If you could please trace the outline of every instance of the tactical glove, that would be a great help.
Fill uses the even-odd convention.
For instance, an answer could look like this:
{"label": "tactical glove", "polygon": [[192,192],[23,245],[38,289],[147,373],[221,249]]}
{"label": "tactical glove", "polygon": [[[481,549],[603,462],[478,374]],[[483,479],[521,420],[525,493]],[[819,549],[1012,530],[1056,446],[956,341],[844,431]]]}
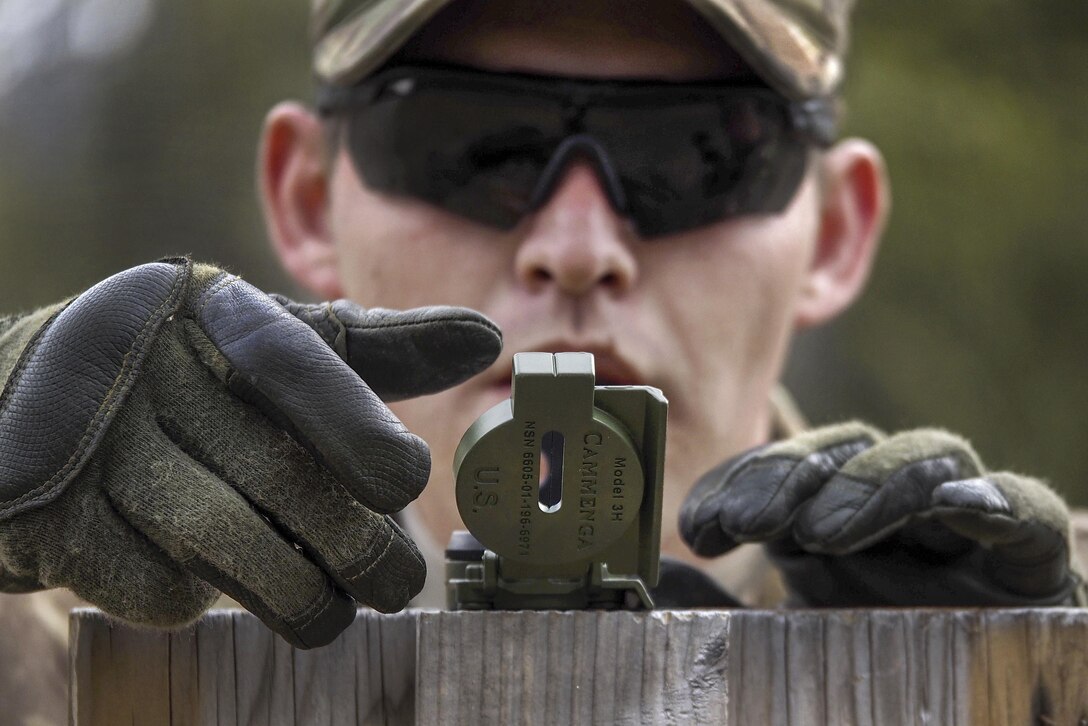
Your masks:
{"label": "tactical glove", "polygon": [[172,627],[198,617],[222,591],[232,596],[295,646],[312,647],[329,642],[354,619],[355,600],[383,611],[398,611],[422,588],[426,569],[417,548],[388,515],[415,499],[428,480],[428,447],[404,427],[381,401],[435,392],[462,381],[491,364],[502,346],[498,329],[481,315],[458,308],[428,308],[403,313],[362,309],[346,301],[306,306],[275,299],[217,268],[176,260],[144,265],[111,277],[68,303],[12,320],[0,326],[0,380],[7,380],[0,401],[0,591],[15,592],[65,586],[110,613],[133,622]]}
{"label": "tactical glove", "polygon": [[884,606],[1048,606],[1086,604],[1083,581],[1071,562],[1070,514],[1061,499],[1042,482],[1015,474],[987,472],[967,441],[940,430],[916,430],[888,437],[865,425],[853,423],[819,429],[741,455],[712,470],[698,481],[681,510],[681,535],[698,555],[717,556],[744,542],[763,542],[782,572],[794,605],[821,607]]}

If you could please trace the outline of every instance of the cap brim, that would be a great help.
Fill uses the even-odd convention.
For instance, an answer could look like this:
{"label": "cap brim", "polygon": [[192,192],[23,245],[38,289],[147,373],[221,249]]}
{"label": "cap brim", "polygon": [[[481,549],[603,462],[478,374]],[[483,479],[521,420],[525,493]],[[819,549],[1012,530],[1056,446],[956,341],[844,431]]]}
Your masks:
{"label": "cap brim", "polygon": [[363,79],[392,56],[424,25],[440,10],[455,0],[401,0],[394,2],[364,4],[362,10],[322,36],[314,48],[314,72],[320,81],[334,85],[351,85]]}
{"label": "cap brim", "polygon": [[823,15],[806,10],[797,2],[792,10],[787,8],[788,3],[773,3],[766,0],[687,0],[737,51],[763,80],[788,97],[800,99],[831,95],[841,83],[843,72],[839,30],[829,25]]}
{"label": "cap brim", "polygon": [[[819,13],[787,9],[788,3],[763,0],[687,0],[737,51],[767,83],[788,97],[798,99],[832,94],[840,83],[843,69],[834,27],[821,27]],[[351,85],[366,77],[389,59],[440,10],[455,0],[399,0],[395,2],[375,2],[363,5],[361,10],[322,36],[314,49],[314,71],[319,81],[333,85]]]}

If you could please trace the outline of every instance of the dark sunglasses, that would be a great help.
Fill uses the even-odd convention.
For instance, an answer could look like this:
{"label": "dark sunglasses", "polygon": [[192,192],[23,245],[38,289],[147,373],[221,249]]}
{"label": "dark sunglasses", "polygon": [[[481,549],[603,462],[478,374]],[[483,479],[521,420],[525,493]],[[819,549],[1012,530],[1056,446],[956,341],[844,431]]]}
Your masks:
{"label": "dark sunglasses", "polygon": [[353,86],[323,88],[318,107],[325,115],[342,114],[347,124],[346,143],[357,170],[368,186],[378,191],[417,198],[476,221],[506,230],[547,201],[571,159],[580,157],[595,165],[613,207],[633,221],[643,238],[671,234],[737,216],[780,212],[789,204],[802,182],[811,147],[831,145],[835,135],[835,112],[830,98],[794,103],[767,88],[704,83],[575,79],[487,72],[451,66],[395,66]]}

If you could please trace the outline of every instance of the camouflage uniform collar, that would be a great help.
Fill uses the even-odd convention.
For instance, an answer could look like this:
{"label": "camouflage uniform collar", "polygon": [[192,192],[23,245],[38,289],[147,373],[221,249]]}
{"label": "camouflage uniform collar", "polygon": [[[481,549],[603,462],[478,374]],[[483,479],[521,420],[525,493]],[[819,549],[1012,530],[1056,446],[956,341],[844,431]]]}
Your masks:
{"label": "camouflage uniform collar", "polygon": [[782,385],[777,385],[770,394],[771,414],[771,440],[776,441],[791,438],[808,430],[810,425],[791,395]]}

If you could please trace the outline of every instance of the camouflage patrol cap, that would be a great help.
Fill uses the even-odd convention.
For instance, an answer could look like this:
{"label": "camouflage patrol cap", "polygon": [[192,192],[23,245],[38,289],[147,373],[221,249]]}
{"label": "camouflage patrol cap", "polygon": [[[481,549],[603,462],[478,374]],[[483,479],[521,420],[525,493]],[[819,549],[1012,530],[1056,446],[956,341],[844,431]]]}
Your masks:
{"label": "camouflage patrol cap", "polygon": [[[834,94],[842,80],[849,33],[849,17],[855,0],[687,0],[745,59],[764,80],[789,98],[803,99]],[[313,69],[319,82],[334,85],[351,85],[366,77],[396,52],[417,31],[441,9],[456,0],[311,0],[314,46]]]}

